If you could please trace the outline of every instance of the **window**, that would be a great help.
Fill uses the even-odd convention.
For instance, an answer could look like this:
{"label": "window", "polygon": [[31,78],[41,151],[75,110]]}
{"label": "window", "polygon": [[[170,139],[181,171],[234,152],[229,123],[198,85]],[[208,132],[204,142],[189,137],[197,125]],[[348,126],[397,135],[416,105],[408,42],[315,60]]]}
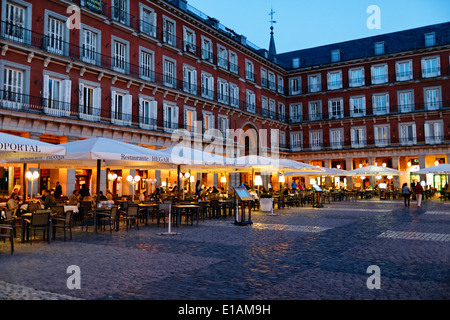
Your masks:
{"label": "window", "polygon": [[372,84],[376,84],[387,83],[388,81],[388,68],[387,64],[382,65],[372,66],[371,68]]}
{"label": "window", "polygon": [[154,64],[155,60],[154,57],[154,53],[141,47],[140,50],[140,77],[145,80],[150,81],[154,81]]}
{"label": "window", "polygon": [[278,77],[278,93],[283,94],[284,94],[284,81],[283,77],[279,76]]}
{"label": "window", "polygon": [[212,44],[211,40],[202,37],[202,59],[207,61],[211,63],[213,63],[213,55]]}
{"label": "window", "polygon": [[255,99],[256,99],[255,95],[253,91],[247,90],[246,95],[246,97],[247,111],[252,112],[254,113],[256,110],[256,103]]}
{"label": "window", "polygon": [[415,123],[400,123],[399,126],[399,136],[400,144],[403,145],[409,145],[416,144],[416,127]]}
{"label": "window", "polygon": [[91,27],[83,26],[81,30],[80,38],[81,46],[81,60],[87,63],[99,65],[100,63],[100,53],[99,55],[101,44],[100,31]]}
{"label": "window", "polygon": [[273,152],[274,151],[279,149],[279,129],[270,129],[270,148]]}
{"label": "window", "polygon": [[406,61],[402,61],[396,62],[395,69],[396,67],[396,80],[399,81],[404,81],[413,79],[412,64],[412,60],[408,60]]}
{"label": "window", "polygon": [[269,99],[269,117],[272,119],[276,119],[276,108],[275,101],[273,99]]}
{"label": "window", "polygon": [[341,56],[342,54],[341,50],[332,50],[331,53],[331,62],[337,62],[341,60]]}
{"label": "window", "polygon": [[297,77],[293,78],[290,78],[289,81],[289,85],[290,95],[294,95],[301,94],[301,77]]}
{"label": "window", "polygon": [[330,147],[333,149],[340,149],[343,147],[344,139],[344,133],[343,128],[333,128],[335,129],[330,129]]}
{"label": "window", "polygon": [[279,140],[280,138],[279,144],[280,148],[281,148],[285,149],[286,147],[286,135],[284,131],[280,131],[279,134]]}
{"label": "window", "polygon": [[239,70],[238,65],[238,59],[237,54],[231,51],[229,51],[229,70],[234,73],[237,74],[238,74]]}
{"label": "window", "polygon": [[139,100],[139,123],[140,127],[145,129],[152,130],[156,130],[157,126],[157,106],[158,102],[154,100],[150,97],[140,95]]}
{"label": "window", "polygon": [[276,85],[275,74],[269,71],[268,74],[268,81],[269,89],[274,90],[276,89]]}
{"label": "window", "polygon": [[291,150],[294,151],[300,151],[302,148],[303,141],[302,132],[291,132],[290,142]]}
{"label": "window", "polygon": [[342,89],[342,72],[340,71],[334,71],[332,72],[328,72],[327,76],[328,90]]}
{"label": "window", "polygon": [[378,42],[376,43],[375,44],[375,48],[374,46],[375,51],[375,55],[380,55],[385,54],[385,50],[386,46],[385,42]]}
{"label": "window", "polygon": [[390,130],[389,125],[375,125],[374,128],[374,132],[375,146],[380,147],[384,147],[389,145],[390,143]]}
{"label": "window", "polygon": [[228,84],[225,80],[221,79],[218,79],[217,84],[217,98],[219,102],[223,103],[228,104],[228,99],[229,101],[228,94]]}
{"label": "window", "polygon": [[365,116],[366,114],[366,101],[365,96],[359,96],[357,97],[351,97],[350,100],[350,115],[353,117]]}
{"label": "window", "polygon": [[173,130],[178,129],[179,115],[179,107],[170,103],[164,102],[163,109],[163,123],[164,131],[167,132],[172,132]]}
{"label": "window", "polygon": [[333,99],[329,100],[329,119],[336,119],[343,118],[344,116],[343,99],[341,98],[337,99]]}
{"label": "window", "polygon": [[239,107],[239,87],[235,84],[231,83],[230,86],[230,105],[234,107]]}
{"label": "window", "polygon": [[288,107],[290,107],[289,113],[290,117],[290,122],[293,123],[298,123],[302,121],[302,103],[298,103],[296,104],[292,104]]}
{"label": "window", "polygon": [[437,56],[435,57],[431,57],[423,58],[421,62],[422,68],[422,77],[424,78],[435,77],[440,76],[440,58],[441,57]]}
{"label": "window", "polygon": [[227,49],[219,45],[218,46],[218,66],[224,69],[228,69],[228,56]]}
{"label": "window", "polygon": [[314,121],[321,120],[322,118],[322,108],[321,101],[312,101],[314,102],[309,102],[309,119],[310,121]]}
{"label": "window", "polygon": [[425,34],[425,45],[426,47],[435,46],[436,44],[436,37],[434,32],[432,33]]}
{"label": "window", "polygon": [[195,55],[196,53],[196,41],[195,32],[192,30],[185,27],[183,27],[183,37],[184,45],[183,47],[184,51],[188,52]]}
{"label": "window", "polygon": [[315,74],[317,75],[309,75],[308,78],[308,83],[309,93],[319,92],[321,91],[321,87],[320,74]]}
{"label": "window", "polygon": [[140,32],[144,33],[152,37],[156,37],[157,24],[156,19],[156,14],[153,10],[146,6],[145,6],[141,3],[139,4],[140,8],[140,13],[139,28]]}
{"label": "window", "polygon": [[71,85],[71,81],[64,76],[44,74],[43,87],[43,109],[44,113],[57,116],[70,116]]}
{"label": "window", "polygon": [[262,112],[262,116],[267,117],[269,116],[269,109],[268,102],[268,98],[264,96],[261,97]]}
{"label": "window", "polygon": [[404,113],[409,112],[414,110],[413,91],[409,90],[410,91],[400,91],[398,92],[398,96],[399,112]]}
{"label": "window", "polygon": [[170,87],[174,88],[176,85],[176,64],[175,60],[170,59],[166,57],[163,57],[163,79],[164,85]]}
{"label": "window", "polygon": [[128,0],[113,0],[112,3],[111,11],[112,19],[116,21],[126,25],[129,26],[130,22],[129,16],[130,16],[128,12],[129,12],[128,5]]}
{"label": "window", "polygon": [[425,104],[426,110],[437,110],[441,108],[441,91],[440,87],[436,87],[434,88],[425,88],[424,90]]}
{"label": "window", "polygon": [[46,10],[46,35],[45,39],[46,43],[46,49],[51,52],[56,54],[63,55],[66,51],[66,43],[68,39],[66,24],[67,18],[58,17],[54,14]]}
{"label": "window", "polygon": [[318,150],[322,148],[322,131],[320,130],[316,130],[318,131],[310,131],[310,148],[313,150]]}
{"label": "window", "polygon": [[112,69],[115,71],[123,73],[127,73],[128,71],[128,49],[129,45],[128,41],[125,41],[112,36]]}
{"label": "window", "polygon": [[163,42],[168,44],[172,46],[176,46],[176,28],[175,21],[172,20],[164,16],[163,17]]}
{"label": "window", "polygon": [[188,93],[197,95],[197,72],[195,68],[191,66],[187,65],[183,65],[183,90]]}
{"label": "window", "polygon": [[122,90],[116,89],[112,89],[111,94],[111,121],[113,124],[124,125],[131,125],[131,118],[132,100],[132,96],[126,92]]}
{"label": "window", "polygon": [[365,84],[365,79],[364,68],[362,67],[358,68],[355,68],[349,69],[349,86],[352,87],[357,87],[364,86]]}
{"label": "window", "polygon": [[6,4],[6,8],[2,6],[3,17],[2,21],[5,21],[4,31],[2,27],[2,34],[7,38],[15,41],[22,42],[29,42],[27,31],[24,29],[29,29],[28,15],[31,11],[27,13],[27,8],[12,2],[7,1]]}
{"label": "window", "polygon": [[215,121],[214,116],[212,113],[208,112],[203,112],[203,133],[205,133],[209,130],[208,134],[213,134],[212,130],[214,130],[215,126]]}
{"label": "window", "polygon": [[381,94],[376,94],[372,96],[372,104],[373,114],[376,115],[383,115],[389,113],[389,95],[388,93],[385,93]]}
{"label": "window", "polygon": [[197,121],[197,113],[195,109],[194,108],[184,107],[184,126],[185,130],[186,130],[192,134],[196,132]]}
{"label": "window", "polygon": [[283,103],[279,103],[278,108],[279,117],[279,121],[283,121],[284,123],[285,119],[285,105]]}
{"label": "window", "polygon": [[246,60],[245,66],[246,74],[246,79],[251,81],[255,81],[254,68],[253,62]]}
{"label": "window", "polygon": [[353,127],[355,128],[351,128],[351,142],[352,148],[358,148],[365,147],[366,143],[366,128],[364,127]]}
{"label": "window", "polygon": [[442,119],[437,121],[426,121],[425,124],[425,143],[430,144],[437,144],[443,142],[443,123]]}
{"label": "window", "polygon": [[295,68],[299,68],[300,66],[300,58],[293,58],[292,61],[292,67]]}
{"label": "window", "polygon": [[261,68],[261,86],[264,87],[268,87],[267,70],[265,68]]}
{"label": "window", "polygon": [[227,138],[228,136],[229,125],[229,121],[228,117],[221,115],[219,115],[218,118],[218,129],[221,133],[223,138]]}
{"label": "window", "polygon": [[101,91],[100,84],[96,83],[92,83],[85,81],[80,81],[79,86],[79,115],[80,119],[90,121],[100,121],[101,101]]}
{"label": "window", "polygon": [[0,99],[1,99],[3,108],[14,109],[27,109],[29,106],[29,100],[27,95],[29,91],[29,87],[30,67],[6,61],[0,59]]}
{"label": "window", "polygon": [[213,99],[214,97],[214,79],[212,75],[202,72],[201,76],[202,90],[202,96],[209,99]]}

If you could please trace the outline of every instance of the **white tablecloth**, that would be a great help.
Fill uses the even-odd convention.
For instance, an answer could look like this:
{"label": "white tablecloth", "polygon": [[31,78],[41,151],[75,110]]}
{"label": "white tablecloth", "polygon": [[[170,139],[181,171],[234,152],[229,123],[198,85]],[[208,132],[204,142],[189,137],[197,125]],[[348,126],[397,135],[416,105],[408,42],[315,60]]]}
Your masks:
{"label": "white tablecloth", "polygon": [[78,206],[74,205],[65,205],[64,207],[64,211],[66,212],[70,210],[71,210],[75,213],[78,213]]}

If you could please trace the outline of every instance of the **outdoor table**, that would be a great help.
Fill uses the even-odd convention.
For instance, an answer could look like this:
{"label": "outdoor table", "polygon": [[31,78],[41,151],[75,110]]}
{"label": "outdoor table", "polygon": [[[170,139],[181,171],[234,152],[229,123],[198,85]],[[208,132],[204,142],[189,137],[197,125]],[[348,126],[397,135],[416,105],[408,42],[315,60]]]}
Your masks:
{"label": "outdoor table", "polygon": [[138,204],[138,207],[143,208],[145,208],[146,216],[146,226],[148,226],[149,210],[149,208],[158,208],[159,206],[159,204]]}
{"label": "outdoor table", "polygon": [[78,211],[78,206],[74,205],[64,205],[64,212],[71,211],[73,211],[73,213],[78,213],[79,209]]}
{"label": "outdoor table", "polygon": [[229,215],[232,216],[232,210],[234,202],[233,200],[219,200],[219,206],[221,207],[222,213],[223,211],[225,218],[226,216],[226,209],[228,208]]}
{"label": "outdoor table", "polygon": [[175,205],[172,207],[175,211],[177,215],[177,226],[181,225],[181,210],[184,209],[196,209],[196,215],[197,219],[196,226],[198,226],[199,214],[200,207],[199,205],[189,204],[178,204],[180,205]]}
{"label": "outdoor table", "polygon": [[[21,220],[21,243],[24,243],[25,241],[25,219],[31,219],[32,215],[32,213],[24,213],[20,216]],[[50,219],[49,219],[47,239],[48,243],[50,243],[51,234],[52,228],[52,217],[56,215],[54,214],[50,214]]]}

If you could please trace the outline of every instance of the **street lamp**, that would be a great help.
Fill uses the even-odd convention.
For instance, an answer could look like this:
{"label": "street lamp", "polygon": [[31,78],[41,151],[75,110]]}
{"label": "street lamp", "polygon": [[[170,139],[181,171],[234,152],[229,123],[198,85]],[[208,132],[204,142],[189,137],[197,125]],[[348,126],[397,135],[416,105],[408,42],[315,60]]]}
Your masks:
{"label": "street lamp", "polygon": [[135,187],[136,184],[140,181],[141,177],[138,175],[137,175],[134,177],[130,175],[127,176],[127,181],[132,185],[133,189],[132,200],[134,204]]}
{"label": "street lamp", "polygon": [[258,195],[259,193],[259,189],[261,185],[262,187],[262,179],[260,175],[257,175],[255,176],[254,185],[258,186]]}
{"label": "street lamp", "polygon": [[33,182],[39,178],[39,173],[38,171],[30,172],[32,171],[27,171],[26,174],[26,179],[30,181],[31,182],[30,197],[32,200],[33,198]]}

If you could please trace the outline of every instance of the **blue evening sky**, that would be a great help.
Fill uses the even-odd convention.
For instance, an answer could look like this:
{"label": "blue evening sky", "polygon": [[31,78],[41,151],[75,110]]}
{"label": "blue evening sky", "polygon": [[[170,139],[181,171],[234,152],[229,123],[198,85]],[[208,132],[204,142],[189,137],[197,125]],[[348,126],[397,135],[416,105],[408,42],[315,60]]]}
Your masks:
{"label": "blue evening sky", "polygon": [[[272,7],[275,14],[274,34],[277,53],[281,53],[329,44],[403,30],[450,21],[450,0],[187,0],[189,4],[205,14],[219,20],[222,24],[240,34],[259,47],[268,49],[270,33],[269,13]],[[381,29],[367,29],[366,21],[371,15],[366,12],[370,5],[377,5],[381,11]]]}

